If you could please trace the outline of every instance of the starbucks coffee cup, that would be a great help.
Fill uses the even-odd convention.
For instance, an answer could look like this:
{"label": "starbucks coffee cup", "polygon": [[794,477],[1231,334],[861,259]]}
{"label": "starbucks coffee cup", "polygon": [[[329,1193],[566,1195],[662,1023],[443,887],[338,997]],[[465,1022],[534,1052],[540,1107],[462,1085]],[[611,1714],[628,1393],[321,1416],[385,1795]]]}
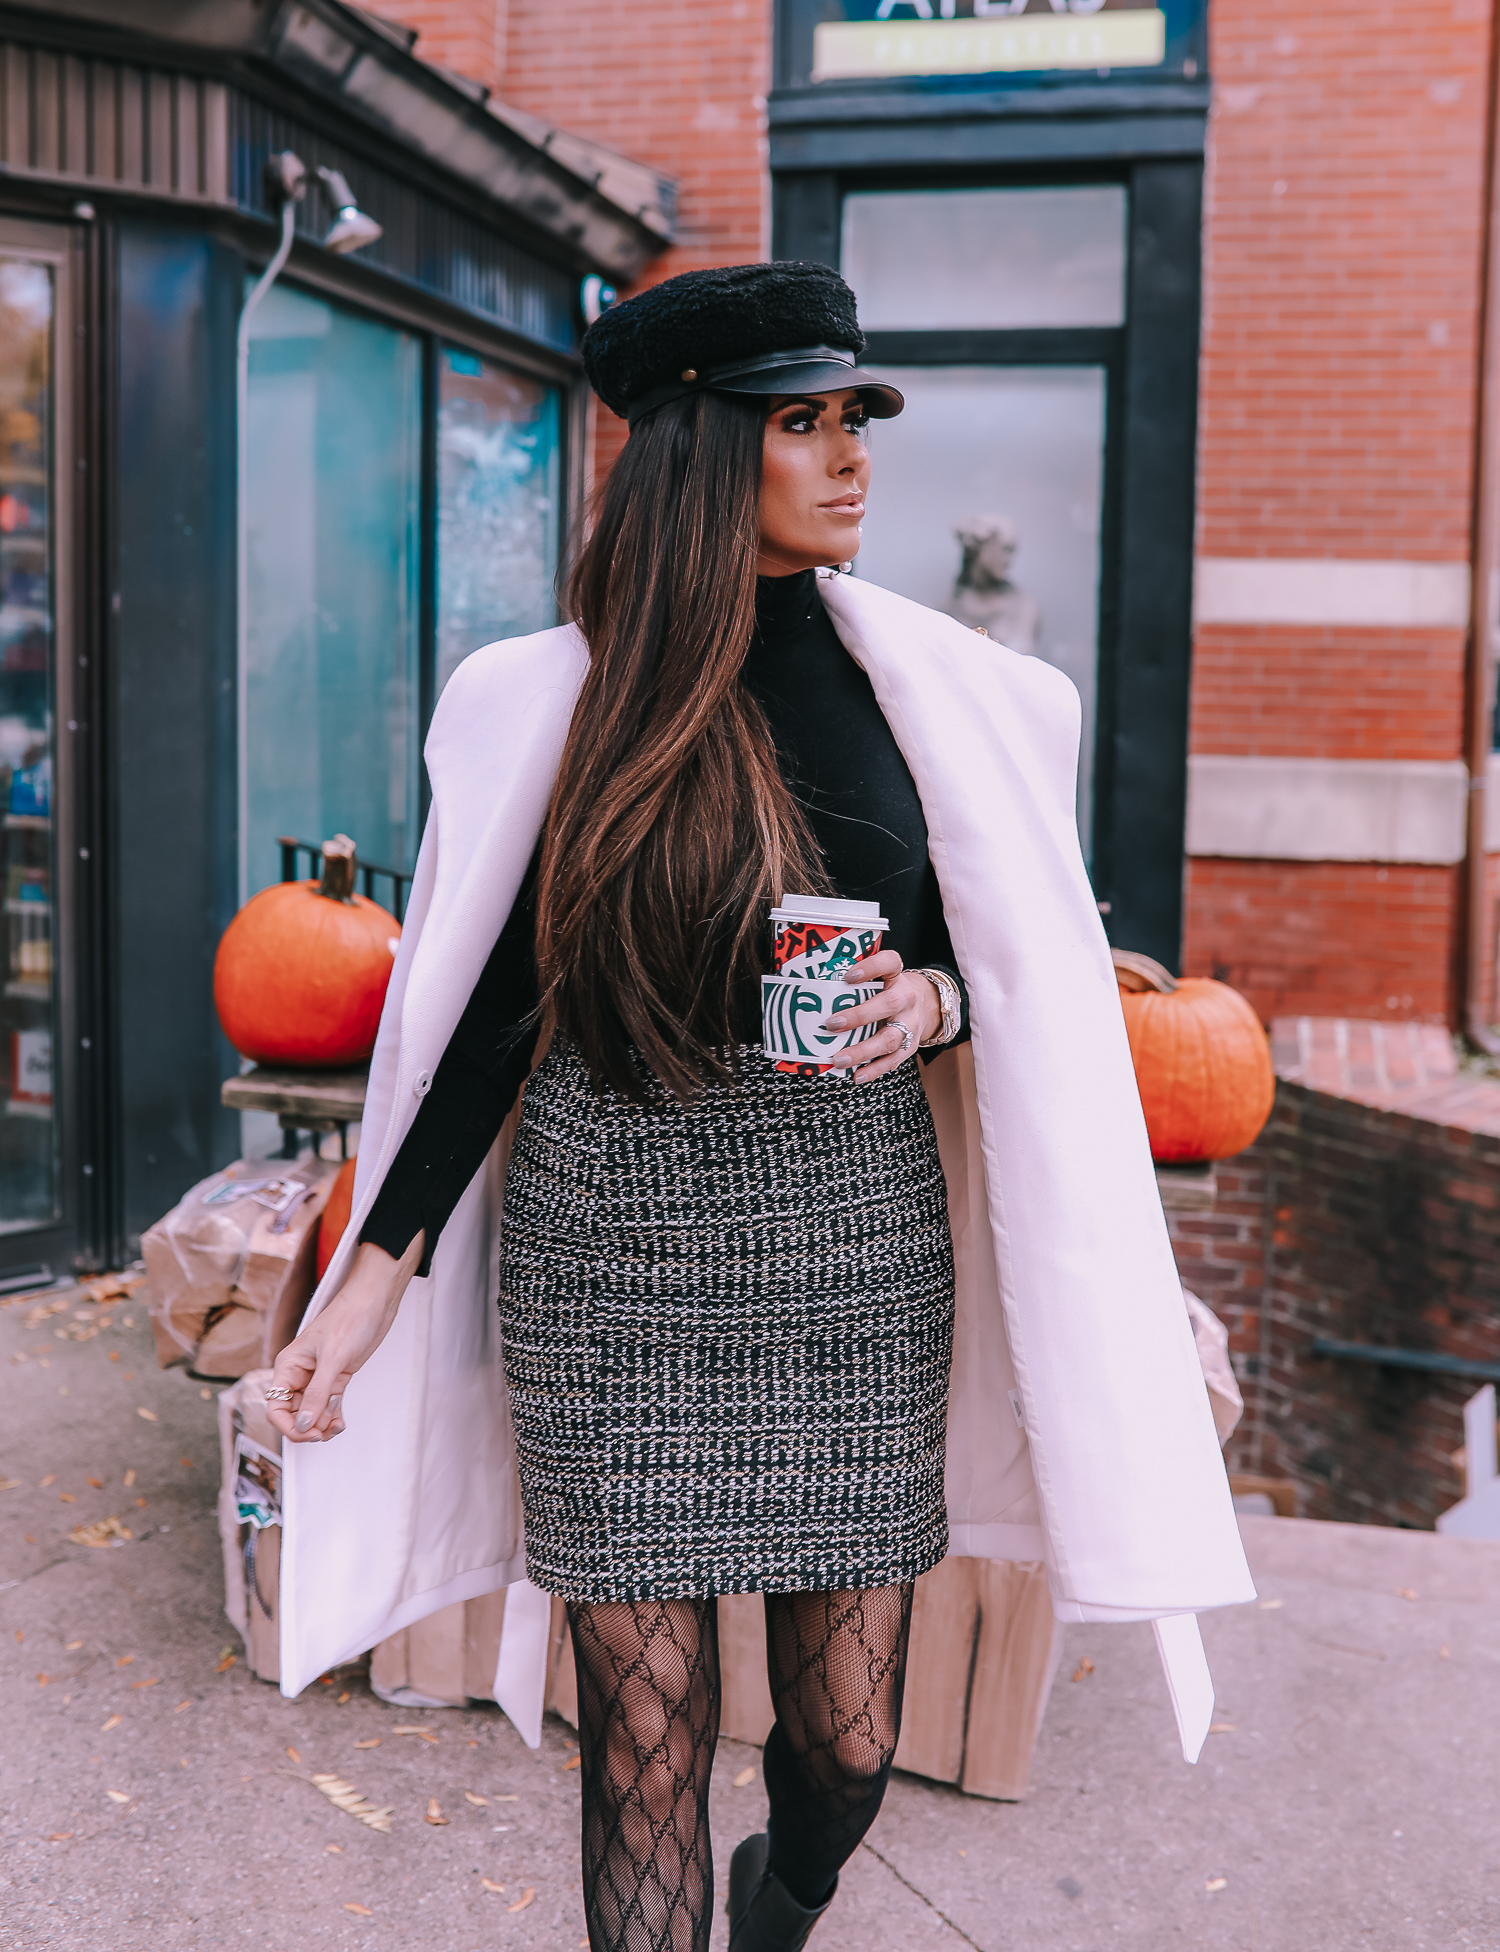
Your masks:
{"label": "starbucks coffee cup", "polygon": [[770,913],[774,927],[773,964],[778,974],[814,981],[836,981],[844,969],[879,950],[889,924],[876,903],[837,900],[832,898],[789,895]]}
{"label": "starbucks coffee cup", "polygon": [[875,1022],[863,1023],[843,1031],[838,1020],[862,1003],[882,994],[881,983],[853,984],[838,980],[815,980],[784,974],[762,976],[763,1049],[777,1069],[800,1076],[853,1075],[844,1067],[831,1067],[832,1056],[874,1036],[881,1026]]}

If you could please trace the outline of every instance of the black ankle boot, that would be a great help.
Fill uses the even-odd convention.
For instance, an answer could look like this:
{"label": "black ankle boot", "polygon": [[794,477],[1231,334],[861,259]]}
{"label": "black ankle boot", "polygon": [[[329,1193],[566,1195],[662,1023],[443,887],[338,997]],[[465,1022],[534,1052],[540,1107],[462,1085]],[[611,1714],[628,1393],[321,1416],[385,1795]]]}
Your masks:
{"label": "black ankle boot", "polygon": [[801,1952],[813,1928],[831,1903],[837,1884],[822,1905],[810,1910],[799,1904],[778,1877],[767,1870],[768,1834],[757,1833],[743,1840],[732,1854],[729,1875],[730,1952]]}

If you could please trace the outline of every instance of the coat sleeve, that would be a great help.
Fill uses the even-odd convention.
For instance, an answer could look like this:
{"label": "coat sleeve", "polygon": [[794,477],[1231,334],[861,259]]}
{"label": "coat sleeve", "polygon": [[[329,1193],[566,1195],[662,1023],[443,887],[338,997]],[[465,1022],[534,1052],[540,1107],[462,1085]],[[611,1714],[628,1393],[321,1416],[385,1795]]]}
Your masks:
{"label": "coat sleeve", "polygon": [[522,887],[435,1072],[432,1085],[383,1182],[359,1235],[400,1260],[419,1231],[426,1236],[417,1275],[426,1276],[441,1232],[495,1140],[525,1080],[536,1041],[539,1003],[535,956],[535,897],[539,857],[534,851]]}

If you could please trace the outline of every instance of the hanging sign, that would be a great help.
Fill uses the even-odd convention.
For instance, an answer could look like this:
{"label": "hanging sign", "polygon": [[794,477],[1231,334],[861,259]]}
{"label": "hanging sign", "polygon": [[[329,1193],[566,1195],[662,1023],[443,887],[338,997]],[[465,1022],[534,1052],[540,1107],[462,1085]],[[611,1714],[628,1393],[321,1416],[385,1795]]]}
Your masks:
{"label": "hanging sign", "polygon": [[843,0],[840,19],[823,19],[813,28],[813,82],[906,76],[1160,69],[1168,57],[1168,18],[1159,0]]}

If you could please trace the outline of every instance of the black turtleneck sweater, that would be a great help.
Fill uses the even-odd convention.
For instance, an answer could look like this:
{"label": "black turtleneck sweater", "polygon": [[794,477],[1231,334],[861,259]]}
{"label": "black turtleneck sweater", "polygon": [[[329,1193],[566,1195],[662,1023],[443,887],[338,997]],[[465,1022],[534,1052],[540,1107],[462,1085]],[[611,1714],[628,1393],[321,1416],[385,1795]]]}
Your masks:
{"label": "black turtleneck sweater", "polygon": [[[878,902],[889,923],[884,946],[898,950],[908,966],[942,966],[960,985],[937,882],[927,854],[927,831],[917,790],[863,671],[843,649],[809,572],[757,582],[756,629],[742,673],[769,722],[783,779],[805,812],[840,898]],[[535,1043],[538,994],[534,949],[536,857],[434,1076],[433,1083],[387,1176],[361,1234],[399,1259],[419,1230],[425,1229],[424,1274],[442,1227],[488,1151],[525,1080]],[[759,1041],[759,1022],[743,1027],[746,1041]],[[968,1035],[967,998],[960,1040]]]}

